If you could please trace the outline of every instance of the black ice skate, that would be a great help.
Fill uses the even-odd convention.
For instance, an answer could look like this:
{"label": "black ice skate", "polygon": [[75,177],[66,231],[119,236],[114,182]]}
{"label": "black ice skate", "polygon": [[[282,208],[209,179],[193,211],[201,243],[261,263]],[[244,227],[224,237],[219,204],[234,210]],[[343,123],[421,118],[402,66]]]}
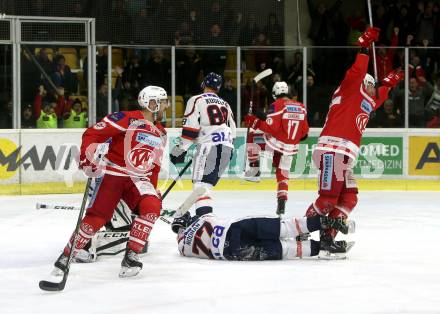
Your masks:
{"label": "black ice skate", "polygon": [[329,235],[325,234],[321,236],[320,241],[321,250],[319,254],[319,258],[329,260],[342,259],[346,259],[346,254],[353,246],[355,242],[340,241],[336,241]]}
{"label": "black ice skate", "polygon": [[127,248],[123,259],[121,263],[121,269],[119,275],[120,278],[132,277],[137,275],[140,271],[141,270],[143,265],[140,261],[139,256],[139,254],[128,248]]}
{"label": "black ice skate", "polygon": [[343,233],[343,234],[354,233],[355,231],[355,222],[353,221],[347,221],[346,219],[340,218],[332,218],[325,216],[321,216],[320,218],[322,229],[328,229],[332,228],[337,230]]}
{"label": "black ice skate", "polygon": [[63,276],[63,275],[67,269],[68,261],[69,256],[64,255],[64,253],[62,253],[58,258],[54,264],[54,268],[52,271],[51,275],[56,276]]}
{"label": "black ice skate", "polygon": [[285,209],[286,199],[280,198],[278,198],[277,209],[276,213],[277,215],[281,215],[285,214]]}

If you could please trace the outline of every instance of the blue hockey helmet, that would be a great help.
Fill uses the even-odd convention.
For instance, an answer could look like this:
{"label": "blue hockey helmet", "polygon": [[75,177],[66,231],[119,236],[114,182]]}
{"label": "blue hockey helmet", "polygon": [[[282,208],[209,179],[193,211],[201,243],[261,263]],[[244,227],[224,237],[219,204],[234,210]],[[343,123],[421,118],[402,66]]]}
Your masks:
{"label": "blue hockey helmet", "polygon": [[222,77],[219,75],[213,72],[211,72],[205,76],[201,85],[202,90],[203,89],[206,87],[207,87],[217,90],[215,91],[219,91],[222,85]]}

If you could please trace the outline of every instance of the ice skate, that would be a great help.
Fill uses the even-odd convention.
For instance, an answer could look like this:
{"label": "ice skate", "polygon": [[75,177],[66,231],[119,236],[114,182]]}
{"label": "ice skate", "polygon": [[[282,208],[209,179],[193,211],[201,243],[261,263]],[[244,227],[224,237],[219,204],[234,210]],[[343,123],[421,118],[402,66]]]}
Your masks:
{"label": "ice skate", "polygon": [[285,214],[285,209],[286,199],[282,198],[278,198],[277,207],[276,215],[277,213],[277,215],[281,215]]}
{"label": "ice skate", "polygon": [[251,182],[260,182],[261,180],[261,173],[258,167],[251,167],[245,172],[244,176],[244,180]]}
{"label": "ice skate", "polygon": [[347,221],[346,219],[340,218],[331,218],[327,216],[322,216],[320,217],[321,223],[321,225],[323,229],[330,229],[332,228],[342,232],[343,234],[354,233],[355,231],[355,222],[353,221]]}
{"label": "ice skate", "polygon": [[139,254],[128,248],[127,248],[123,259],[121,263],[121,269],[119,275],[120,278],[132,277],[137,275],[140,271],[141,270],[143,265],[140,261],[139,256]]}

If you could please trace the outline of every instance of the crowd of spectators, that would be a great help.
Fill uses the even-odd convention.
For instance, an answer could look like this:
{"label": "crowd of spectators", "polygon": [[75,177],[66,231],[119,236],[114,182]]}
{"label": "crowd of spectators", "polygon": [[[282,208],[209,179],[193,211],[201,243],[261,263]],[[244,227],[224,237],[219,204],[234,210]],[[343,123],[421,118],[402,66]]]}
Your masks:
{"label": "crowd of spectators", "polygon": [[[307,64],[307,76],[303,77],[303,50],[285,52],[270,46],[284,46],[284,17],[279,11],[269,12],[262,16],[254,10],[245,10],[247,1],[145,0],[105,0],[89,1],[75,0],[63,7],[66,16],[95,16],[97,20],[97,39],[115,43],[126,43],[176,46],[176,93],[185,100],[200,91],[199,84],[204,74],[214,71],[225,77],[221,95],[229,101],[235,114],[237,93],[241,95],[241,113],[247,112],[251,94],[251,77],[256,73],[270,67],[275,74],[256,85],[253,95],[254,107],[264,110],[271,101],[271,89],[275,81],[284,80],[291,86],[292,95],[302,101],[305,97],[302,86],[305,78],[307,89],[308,118],[311,126],[319,127],[323,125],[331,96],[356,55],[355,41],[368,25],[368,15],[364,6],[357,6],[351,11],[343,10],[344,0],[306,0],[311,23],[307,36],[316,48],[310,48]],[[440,27],[440,1],[402,0],[373,0],[373,20],[382,30],[377,47],[377,67],[379,80],[394,68],[403,67],[405,62],[405,47],[409,47],[408,112],[410,127],[438,127],[440,120],[440,47]],[[76,75],[68,66],[62,53],[55,52],[50,59],[45,48],[33,51],[24,50],[22,57],[22,104],[23,127],[33,127],[41,116],[56,115],[58,126],[66,125],[65,121],[72,110],[78,114],[87,112],[87,103],[81,103],[81,110],[74,110],[75,95],[81,94],[81,88]],[[171,94],[171,50],[166,48],[148,49],[122,48],[123,60],[118,67],[113,66],[113,78],[107,77],[107,50],[99,47],[97,54],[97,119],[102,118],[108,111],[108,80],[112,79],[112,110],[125,110],[135,108],[138,90],[149,84],[161,85]],[[369,127],[403,127],[405,123],[405,91],[403,82],[371,119]],[[236,49],[223,46],[255,46],[255,49],[242,49],[241,87],[235,85],[235,61],[231,62]],[[59,15],[57,4],[47,6],[52,0],[37,0],[32,2],[32,14],[51,15],[43,10],[54,10],[53,15]],[[39,108],[37,100],[41,85],[45,91]],[[87,60],[83,60],[83,82],[87,77]],[[7,109],[10,99],[4,97],[3,107]],[[27,1],[15,1],[24,8]],[[218,48],[201,48],[197,46],[213,46]],[[325,46],[340,46],[334,49]]]}

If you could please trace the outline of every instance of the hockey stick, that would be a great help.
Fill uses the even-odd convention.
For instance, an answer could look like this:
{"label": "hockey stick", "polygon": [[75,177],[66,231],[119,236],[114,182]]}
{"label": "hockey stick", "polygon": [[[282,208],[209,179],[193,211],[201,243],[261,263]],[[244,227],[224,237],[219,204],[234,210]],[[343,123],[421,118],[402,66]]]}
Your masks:
{"label": "hockey stick", "polygon": [[[194,190],[193,191],[181,205],[174,211],[176,213],[171,217],[180,217],[184,215],[191,207],[197,200],[197,199],[203,195],[208,191],[205,187],[199,187]],[[171,221],[161,216],[160,219],[168,224],[171,224]]]}
{"label": "hockey stick", "polygon": [[[374,77],[377,84],[378,81],[377,62],[376,59],[376,57],[375,44],[373,41],[372,46],[373,63],[374,71]],[[372,8],[371,4],[371,0],[367,0],[367,2],[369,18],[370,27],[373,27]]]}
{"label": "hockey stick", "polygon": [[[42,209],[61,210],[68,210],[66,211],[73,210],[80,210],[80,208],[79,207],[64,205],[56,205],[40,203],[38,203],[37,202],[36,207],[37,210]],[[177,212],[175,210],[167,209],[162,209],[161,214],[161,216],[170,217],[175,216],[173,215]]]}
{"label": "hockey stick", "polygon": [[[178,174],[178,176],[177,176],[166,190],[162,196],[162,200],[165,198],[175,185],[180,178],[182,177],[185,172],[190,166],[192,163],[192,158]],[[171,223],[168,219],[165,218],[161,215],[159,218],[164,222],[168,224],[172,224]],[[174,217],[174,214],[173,215]]]}
{"label": "hockey stick", "polygon": [[[268,76],[272,74],[272,69],[270,68],[261,72],[254,77],[252,81],[251,90],[251,95],[249,105],[248,115],[253,113],[253,105],[254,87],[259,81]],[[250,128],[248,125],[245,140],[244,164],[243,168],[243,172],[247,171],[246,170],[247,152],[248,145],[247,140],[249,136]]]}
{"label": "hockey stick", "polygon": [[63,277],[61,282],[52,282],[43,280],[39,282],[39,286],[41,290],[48,291],[61,291],[64,289],[68,276],[73,252],[76,245],[77,237],[83,214],[84,214],[88,197],[88,193],[92,180],[90,176],[87,181],[80,210],[78,216],[77,223],[73,235],[73,239],[72,244],[68,258],[66,268],[63,272]]}

